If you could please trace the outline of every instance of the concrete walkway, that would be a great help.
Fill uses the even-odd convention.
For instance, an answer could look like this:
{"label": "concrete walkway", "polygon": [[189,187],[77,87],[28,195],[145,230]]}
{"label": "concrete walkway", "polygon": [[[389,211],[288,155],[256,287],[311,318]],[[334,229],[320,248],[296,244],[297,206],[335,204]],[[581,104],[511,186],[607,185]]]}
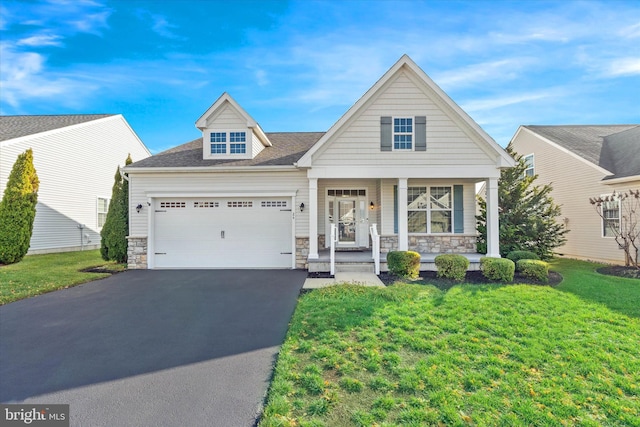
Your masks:
{"label": "concrete walkway", "polygon": [[371,273],[349,272],[342,272],[340,273],[336,273],[334,278],[307,278],[303,286],[303,289],[314,289],[326,287],[344,283],[361,285],[364,286],[374,286],[383,287],[384,285],[377,275]]}

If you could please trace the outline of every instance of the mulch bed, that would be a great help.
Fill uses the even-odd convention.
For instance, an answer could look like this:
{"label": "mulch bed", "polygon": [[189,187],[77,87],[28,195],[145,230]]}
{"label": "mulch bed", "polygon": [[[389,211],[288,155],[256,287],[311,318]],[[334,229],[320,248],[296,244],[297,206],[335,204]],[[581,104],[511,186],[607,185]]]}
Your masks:
{"label": "mulch bed", "polygon": [[[461,283],[449,279],[439,278],[435,271],[420,271],[420,278],[413,282],[420,284],[430,284],[445,290]],[[526,284],[556,286],[562,281],[562,276],[556,272],[549,272],[549,283],[542,283],[531,278],[515,273],[513,282],[503,282],[503,284]],[[496,284],[496,282],[483,276],[480,271],[468,271],[462,283],[469,284]],[[379,277],[384,284],[388,285],[400,280],[406,281],[406,279],[402,279],[390,273],[381,273]]]}
{"label": "mulch bed", "polygon": [[[420,271],[420,278],[413,281],[408,281],[418,284],[430,284],[442,289],[448,289],[460,283],[449,279],[438,278],[435,271]],[[562,276],[556,272],[549,272],[549,283],[542,283],[531,278],[515,273],[513,282],[506,282],[503,284],[527,284],[557,286],[562,280]],[[481,271],[468,271],[463,283],[472,284],[495,284],[496,282],[488,279],[482,275]],[[407,282],[407,279],[403,279],[387,272],[382,272],[379,276],[380,280],[386,285],[390,285],[398,281],[402,281]],[[308,278],[331,278],[332,276],[328,273],[308,273]]]}
{"label": "mulch bed", "polygon": [[617,266],[608,266],[602,267],[597,269],[596,271],[601,274],[609,275],[627,278],[631,278],[640,279],[640,270],[633,267]]}

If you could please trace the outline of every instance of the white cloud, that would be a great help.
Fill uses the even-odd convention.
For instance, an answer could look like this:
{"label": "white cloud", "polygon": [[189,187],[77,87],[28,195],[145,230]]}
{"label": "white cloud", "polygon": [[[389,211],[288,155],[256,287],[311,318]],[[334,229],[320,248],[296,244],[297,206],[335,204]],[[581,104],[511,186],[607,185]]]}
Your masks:
{"label": "white cloud", "polygon": [[42,47],[43,46],[62,46],[61,36],[57,35],[41,34],[43,35],[36,35],[21,39],[16,43],[19,46]]}
{"label": "white cloud", "polygon": [[640,22],[636,23],[638,24],[631,25],[621,29],[619,33],[621,37],[630,38],[639,38],[640,36]]}
{"label": "white cloud", "polygon": [[640,57],[632,57],[630,58],[620,58],[612,61],[609,66],[605,72],[606,75],[614,77],[623,76],[636,75],[640,75]]}
{"label": "white cloud", "polygon": [[492,98],[468,101],[461,103],[461,107],[467,112],[484,111],[491,110],[523,103],[559,96],[561,93],[550,91],[540,91],[542,92],[523,93],[523,94],[503,96]]}
{"label": "white cloud", "polygon": [[513,58],[475,64],[460,68],[456,70],[435,74],[434,79],[439,85],[445,88],[450,87],[460,88],[475,85],[482,82],[489,81],[502,82],[517,78],[521,73],[523,69],[529,66],[536,61],[530,58],[521,57],[519,58]]}

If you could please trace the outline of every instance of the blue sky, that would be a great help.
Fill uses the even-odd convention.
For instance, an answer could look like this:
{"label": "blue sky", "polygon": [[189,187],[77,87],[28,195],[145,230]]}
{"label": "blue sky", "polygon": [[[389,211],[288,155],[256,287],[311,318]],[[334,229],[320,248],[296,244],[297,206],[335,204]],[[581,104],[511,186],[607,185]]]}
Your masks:
{"label": "blue sky", "polygon": [[521,124],[573,124],[640,123],[640,1],[385,1],[308,1],[68,0],[19,1],[3,0],[0,4],[0,114],[53,114],[122,113],[152,152],[158,152],[198,137],[194,122],[226,90],[260,123],[265,131],[326,131],[405,52],[500,144],[505,146]]}

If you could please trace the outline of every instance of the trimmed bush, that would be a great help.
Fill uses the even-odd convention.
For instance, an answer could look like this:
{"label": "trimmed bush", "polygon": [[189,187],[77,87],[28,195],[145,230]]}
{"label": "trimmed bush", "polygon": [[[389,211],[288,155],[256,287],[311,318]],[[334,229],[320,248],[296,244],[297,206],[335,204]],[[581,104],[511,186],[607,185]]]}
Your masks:
{"label": "trimmed bush", "polygon": [[33,162],[33,153],[31,148],[18,156],[9,175],[2,200],[0,202],[0,263],[9,264],[21,261],[29,249],[35,219],[39,182]]}
{"label": "trimmed bush", "polygon": [[509,253],[506,257],[507,258],[511,260],[515,263],[517,264],[518,261],[523,259],[534,260],[540,260],[540,257],[536,254],[534,252],[522,250],[517,250]]}
{"label": "trimmed bush", "polygon": [[391,273],[401,277],[413,279],[419,277],[420,257],[419,253],[411,251],[392,251],[387,254],[388,269]]}
{"label": "trimmed bush", "polygon": [[435,264],[437,268],[437,276],[443,278],[451,279],[459,281],[463,281],[466,275],[466,272],[469,266],[469,261],[465,256],[456,254],[444,254],[436,256],[435,260]]}
{"label": "trimmed bush", "polygon": [[520,259],[516,264],[516,269],[524,276],[532,278],[540,282],[544,283],[548,283],[549,278],[548,275],[548,263],[539,260],[527,259]]}
{"label": "trimmed bush", "polygon": [[485,277],[491,280],[495,280],[507,282],[513,281],[515,269],[515,263],[509,259],[503,258],[482,257],[480,260],[480,265],[482,273]]}

